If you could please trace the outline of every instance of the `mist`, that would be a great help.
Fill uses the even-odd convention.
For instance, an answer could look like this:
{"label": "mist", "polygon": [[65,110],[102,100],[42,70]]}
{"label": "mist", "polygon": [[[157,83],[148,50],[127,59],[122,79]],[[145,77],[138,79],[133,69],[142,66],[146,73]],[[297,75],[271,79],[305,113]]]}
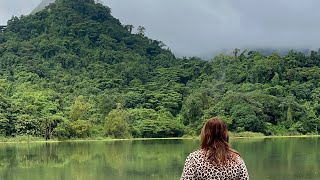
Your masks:
{"label": "mist", "polygon": [[[146,28],[146,36],[164,42],[177,56],[196,56],[203,57],[218,53],[222,51],[231,50],[235,48],[246,49],[269,48],[276,49],[280,48],[293,49],[305,48],[316,49],[320,48],[320,25],[317,21],[320,17],[320,11],[316,8],[320,7],[320,1],[316,0],[270,0],[266,1],[246,0],[203,0],[199,1],[189,0],[100,0],[104,5],[109,6],[112,10],[112,15],[120,20],[124,24],[130,24],[135,27],[142,26]],[[7,14],[14,15],[19,15],[23,12],[30,12],[42,1],[38,0],[27,1],[21,0],[0,0],[1,6],[0,12],[0,17],[8,17]],[[22,2],[21,7],[17,8],[16,5],[18,1]],[[4,20],[0,19],[2,25]]]}
{"label": "mist", "polygon": [[112,8],[113,15],[121,20],[124,24],[143,25],[146,29],[146,33],[149,37],[161,40],[171,48],[177,55],[192,56],[205,56],[227,50],[231,50],[235,48],[245,49],[268,48],[278,49],[276,48],[296,49],[303,48],[318,49],[320,40],[320,25],[317,21],[320,17],[320,12],[316,9],[320,6],[320,1],[314,0],[298,1],[300,0],[270,0],[266,1],[246,0],[203,0],[199,1],[189,0],[134,0],[136,1],[124,0],[120,1],[114,0],[105,0],[104,2]]}
{"label": "mist", "polygon": [[0,25],[5,25],[9,19],[14,16],[28,15],[41,1],[42,0],[0,0]]}

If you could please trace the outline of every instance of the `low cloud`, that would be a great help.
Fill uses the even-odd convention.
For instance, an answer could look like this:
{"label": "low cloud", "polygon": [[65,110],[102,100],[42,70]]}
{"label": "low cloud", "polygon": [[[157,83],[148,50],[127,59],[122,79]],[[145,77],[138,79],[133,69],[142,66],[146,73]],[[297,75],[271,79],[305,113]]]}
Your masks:
{"label": "low cloud", "polygon": [[320,25],[317,20],[320,19],[320,12],[318,9],[320,1],[316,0],[270,0],[266,1],[246,0],[203,0],[199,1],[189,0],[115,0],[104,0],[103,2],[112,8],[113,15],[117,17],[123,22],[127,24],[140,25],[146,27],[147,35],[153,38],[162,40],[166,44],[178,55],[193,56],[203,56],[220,51],[224,49],[243,48],[307,48],[316,49],[320,47]]}
{"label": "low cloud", "polygon": [[[146,35],[151,38],[161,40],[175,53],[180,56],[199,56],[201,57],[218,52],[224,49],[245,48],[305,48],[318,49],[320,40],[320,25],[317,20],[320,19],[320,12],[318,9],[320,1],[316,0],[270,0],[266,1],[248,0],[203,0],[199,1],[191,0],[99,0],[112,9],[112,13],[115,17],[120,19],[123,24],[131,24],[137,27],[140,25],[146,27]],[[0,12],[0,23],[14,15],[29,14],[40,2],[40,0],[33,0],[29,1],[21,0],[0,0],[1,5]]]}

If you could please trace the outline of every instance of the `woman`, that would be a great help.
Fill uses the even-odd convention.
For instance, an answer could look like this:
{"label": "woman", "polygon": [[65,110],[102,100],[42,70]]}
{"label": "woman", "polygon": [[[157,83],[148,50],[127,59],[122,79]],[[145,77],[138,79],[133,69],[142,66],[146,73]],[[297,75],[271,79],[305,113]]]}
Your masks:
{"label": "woman", "polygon": [[181,178],[181,180],[244,180],[248,180],[249,176],[244,162],[240,156],[240,154],[231,148],[228,142],[229,138],[226,124],[218,118],[210,118],[206,123],[202,129],[201,134],[201,142],[200,149],[192,153],[187,157]]}

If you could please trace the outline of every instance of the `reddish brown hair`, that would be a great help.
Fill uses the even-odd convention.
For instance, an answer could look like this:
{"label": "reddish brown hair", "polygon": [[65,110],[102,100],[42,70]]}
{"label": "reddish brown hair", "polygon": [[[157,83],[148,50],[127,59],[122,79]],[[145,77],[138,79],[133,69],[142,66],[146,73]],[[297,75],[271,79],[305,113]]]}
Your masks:
{"label": "reddish brown hair", "polygon": [[240,154],[231,148],[229,144],[229,140],[228,131],[226,124],[220,119],[216,117],[215,117],[208,120],[203,127],[201,133],[201,143],[200,148],[205,151],[206,155],[206,156],[210,162],[219,165],[224,165],[228,163],[234,162],[236,161],[236,157]]}

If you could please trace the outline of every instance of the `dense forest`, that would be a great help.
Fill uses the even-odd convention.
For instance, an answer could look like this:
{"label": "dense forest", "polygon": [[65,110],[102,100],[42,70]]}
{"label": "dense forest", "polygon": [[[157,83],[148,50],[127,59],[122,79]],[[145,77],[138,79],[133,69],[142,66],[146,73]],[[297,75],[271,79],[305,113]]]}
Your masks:
{"label": "dense forest", "polygon": [[93,0],[58,0],[36,14],[12,18],[8,22],[7,27],[0,35],[0,136],[13,137],[24,135],[39,137],[67,139],[73,138],[104,137],[124,138],[133,137],[177,137],[185,135],[197,135],[200,131],[203,121],[212,116],[222,117],[227,123],[231,131],[237,133],[249,131],[272,135],[319,134],[320,126],[320,53],[313,51],[308,55],[292,51],[285,55],[274,54],[263,55],[257,51],[242,51],[236,48],[232,56],[221,54],[207,61],[196,58],[177,58],[161,41],[149,39],[145,34],[145,28],[137,27],[137,33],[133,33],[133,25],[124,25],[111,15],[111,9]]}

